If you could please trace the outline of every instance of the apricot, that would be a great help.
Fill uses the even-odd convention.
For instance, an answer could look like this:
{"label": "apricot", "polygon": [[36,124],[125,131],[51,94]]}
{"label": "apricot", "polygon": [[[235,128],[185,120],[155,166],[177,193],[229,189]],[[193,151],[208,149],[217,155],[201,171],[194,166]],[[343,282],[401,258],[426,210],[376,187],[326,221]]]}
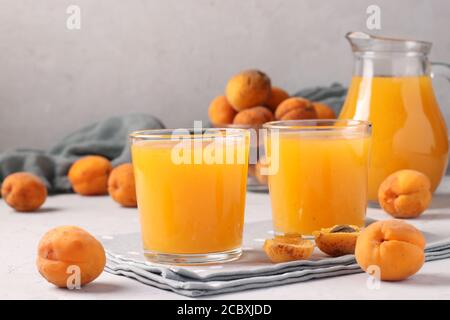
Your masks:
{"label": "apricot", "polygon": [[311,241],[303,239],[299,236],[293,235],[287,235],[285,236],[278,236],[273,239],[267,239],[264,244],[263,248],[265,252],[271,261],[275,263],[285,262],[299,260],[304,260],[309,259],[314,249],[314,245]]}
{"label": "apricot", "polygon": [[303,98],[297,97],[293,97],[285,100],[279,105],[275,112],[275,118],[278,120],[292,120],[313,119],[317,118],[317,114],[313,105],[309,100]]}
{"label": "apricot", "polygon": [[360,267],[365,271],[370,273],[372,271],[370,266],[379,267],[379,275],[381,280],[394,281],[402,280],[411,276],[420,270],[425,260],[424,250],[426,242],[422,233],[413,226],[401,220],[391,219],[392,220],[379,221],[371,224],[361,232],[356,242],[355,255],[357,261]]}
{"label": "apricot", "polygon": [[40,241],[38,247],[37,268],[41,275],[49,282],[59,287],[67,287],[75,275],[74,268],[79,267],[80,285],[84,285],[91,282],[101,274],[104,268],[106,261],[105,251],[101,243],[93,236],[81,228],[74,226],[63,226],[52,229],[45,234]]}
{"label": "apricot", "polygon": [[108,183],[108,191],[111,197],[117,202],[123,206],[128,207],[137,207],[136,194],[135,181],[134,176],[133,167],[131,163],[125,163],[114,168],[111,172],[109,176]]}
{"label": "apricot", "polygon": [[76,161],[70,168],[68,175],[69,180],[75,192],[82,195],[100,195],[107,194],[107,185],[108,177],[112,169],[112,166],[109,160],[101,156],[86,156]]}
{"label": "apricot", "polygon": [[280,103],[289,98],[289,94],[285,91],[282,89],[278,87],[272,87],[271,89],[271,93],[265,105],[269,108],[274,112],[276,110]]}
{"label": "apricot", "polygon": [[22,172],[19,172],[8,175],[3,182],[1,189],[1,194],[7,204],[11,207],[20,212],[29,212],[34,211],[41,207],[47,197],[47,189],[43,181],[38,177],[30,173]]}
{"label": "apricot", "polygon": [[331,256],[336,257],[348,254],[353,254],[355,250],[356,242],[360,232],[359,227],[352,225],[337,225],[330,228],[324,228],[319,231],[313,232],[315,238],[315,242],[318,248],[323,252]]}
{"label": "apricot", "polygon": [[320,119],[335,119],[336,117],[336,115],[333,109],[324,103],[315,102],[314,101],[313,106],[317,114],[317,118]]}
{"label": "apricot", "polygon": [[257,106],[252,108],[246,109],[239,112],[235,117],[232,124],[244,125],[259,126],[267,122],[274,120],[273,114],[270,110],[266,108],[261,106]]}
{"label": "apricot", "polygon": [[238,111],[265,104],[268,100],[271,93],[271,82],[269,77],[261,71],[257,70],[246,70],[232,77],[228,82],[226,86],[226,97],[229,103],[233,106],[236,111]]}
{"label": "apricot", "polygon": [[219,96],[214,98],[209,107],[208,112],[209,118],[212,124],[217,127],[224,125],[233,123],[233,120],[237,112],[228,102],[225,96]]}
{"label": "apricot", "polygon": [[423,213],[425,209],[429,206],[432,196],[430,188],[431,188],[431,184],[429,178],[423,173],[413,170],[401,170],[392,174],[385,179],[380,186],[378,192],[378,198],[380,206],[388,213],[394,217],[399,218],[413,218],[418,216]]}

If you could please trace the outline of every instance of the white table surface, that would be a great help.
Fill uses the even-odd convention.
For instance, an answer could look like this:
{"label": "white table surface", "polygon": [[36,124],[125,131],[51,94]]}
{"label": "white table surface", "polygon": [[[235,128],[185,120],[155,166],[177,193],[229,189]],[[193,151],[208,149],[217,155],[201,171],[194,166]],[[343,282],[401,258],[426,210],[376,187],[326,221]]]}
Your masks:
{"label": "white table surface", "polygon": [[[41,210],[35,213],[16,213],[0,199],[0,299],[187,299],[171,292],[147,286],[128,278],[112,275],[105,272],[94,282],[78,290],[71,291],[54,287],[39,275],[35,265],[37,246],[42,235],[51,228],[62,225],[77,225],[97,236],[105,236],[139,231],[137,210],[121,208],[107,196],[97,197],[81,197],[73,194],[50,196]],[[406,281],[398,282],[382,282],[379,289],[370,289],[367,285],[368,277],[365,273],[317,280],[269,288],[252,290],[207,297],[202,299],[386,299],[450,299],[450,259],[426,263],[419,273]],[[408,220],[418,226],[432,226],[450,235],[450,177],[446,177],[434,198],[431,206],[420,219]],[[247,196],[246,221],[259,221],[271,219],[269,198],[267,194],[258,194],[249,192]],[[377,219],[386,219],[390,217],[378,209],[368,209],[368,216]]]}

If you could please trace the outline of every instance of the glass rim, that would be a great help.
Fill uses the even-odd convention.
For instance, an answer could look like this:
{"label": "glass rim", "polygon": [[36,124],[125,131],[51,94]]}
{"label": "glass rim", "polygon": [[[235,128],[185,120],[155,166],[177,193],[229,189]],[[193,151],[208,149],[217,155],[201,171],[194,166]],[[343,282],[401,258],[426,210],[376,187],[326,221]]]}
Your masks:
{"label": "glass rim", "polygon": [[204,139],[213,138],[226,138],[241,137],[248,133],[248,129],[242,128],[178,128],[174,129],[149,129],[137,130],[132,132],[128,135],[131,139],[154,140],[169,140],[175,138],[191,139],[206,138]]}
{"label": "glass rim", "polygon": [[[360,130],[371,131],[372,125],[370,121],[347,119],[305,119],[303,120],[282,120],[269,122],[264,124],[262,128],[269,129],[277,129],[283,131],[337,131],[353,129],[354,130]],[[336,124],[342,124],[342,126],[336,126]]]}

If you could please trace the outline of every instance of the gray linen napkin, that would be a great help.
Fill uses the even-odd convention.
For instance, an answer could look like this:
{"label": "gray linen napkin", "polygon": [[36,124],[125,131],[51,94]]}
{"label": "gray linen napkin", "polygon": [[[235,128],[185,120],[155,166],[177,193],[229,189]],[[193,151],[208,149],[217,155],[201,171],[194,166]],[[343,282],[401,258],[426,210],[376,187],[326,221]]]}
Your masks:
{"label": "gray linen napkin", "polygon": [[[246,224],[244,239],[244,253],[240,260],[221,265],[201,266],[176,266],[148,263],[140,253],[140,237],[139,233],[119,235],[102,241],[107,251],[107,264],[105,270],[110,273],[131,278],[145,284],[172,291],[185,296],[194,297],[240,291],[249,289],[269,287],[321,278],[338,276],[363,272],[355,262],[354,254],[335,258],[328,257],[316,249],[309,261],[297,261],[275,264],[270,263],[261,249],[263,239],[261,237],[266,236],[271,227],[271,221],[262,222]],[[426,233],[427,239],[436,239],[426,246],[426,260],[429,261],[450,258],[450,238],[443,238],[437,235]]]}
{"label": "gray linen napkin", "polygon": [[66,175],[71,164],[77,159],[86,155],[101,155],[111,160],[114,166],[118,164],[130,161],[130,157],[128,143],[128,134],[135,130],[164,128],[163,124],[155,117],[145,114],[131,114],[127,115],[111,117],[84,127],[68,135],[48,150],[23,149],[7,151],[0,153],[0,183],[9,174],[20,171],[25,171],[33,173],[41,177],[46,184],[50,193],[71,192],[71,187]]}

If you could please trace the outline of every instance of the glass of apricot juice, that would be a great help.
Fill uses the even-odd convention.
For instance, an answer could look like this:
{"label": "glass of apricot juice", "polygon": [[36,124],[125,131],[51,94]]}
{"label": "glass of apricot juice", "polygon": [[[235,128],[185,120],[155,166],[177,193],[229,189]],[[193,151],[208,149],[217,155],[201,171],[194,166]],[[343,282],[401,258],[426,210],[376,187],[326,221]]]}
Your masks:
{"label": "glass of apricot juice", "polygon": [[153,262],[177,264],[197,264],[230,261],[238,258],[241,254],[249,147],[249,135],[246,129],[208,129],[204,130],[190,129],[165,129],[140,131],[131,134],[131,152],[136,184],[137,199],[140,216],[142,240],[146,258]]}
{"label": "glass of apricot juice", "polygon": [[368,193],[368,175],[370,136],[370,122],[353,120],[293,120],[291,121],[277,121],[268,123],[264,126],[267,130],[265,141],[266,147],[266,165],[272,209],[274,230],[276,234],[290,234],[311,235],[314,231],[342,224],[356,225],[360,227],[364,225]]}

